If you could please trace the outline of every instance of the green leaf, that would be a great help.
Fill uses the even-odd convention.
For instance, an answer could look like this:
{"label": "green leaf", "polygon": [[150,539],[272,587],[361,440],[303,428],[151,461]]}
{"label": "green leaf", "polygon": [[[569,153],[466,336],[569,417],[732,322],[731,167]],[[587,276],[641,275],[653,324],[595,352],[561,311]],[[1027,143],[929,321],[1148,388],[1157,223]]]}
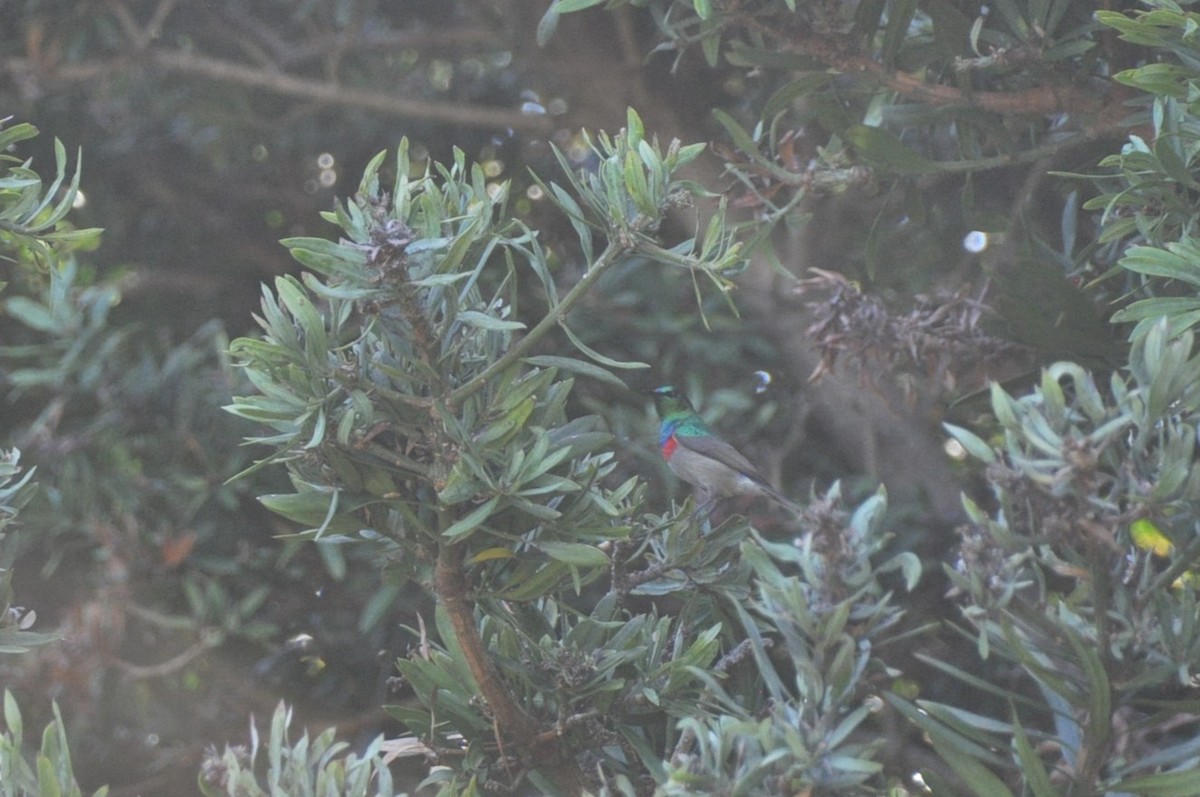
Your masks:
{"label": "green leaf", "polygon": [[536,42],[539,47],[544,47],[552,37],[557,28],[560,15],[560,11],[553,3],[543,15],[539,21],[536,30]]}
{"label": "green leaf", "polygon": [[14,170],[9,176],[0,179],[0,190],[13,191],[34,186],[39,186],[42,179],[35,174],[30,174],[26,177],[23,171]]}
{"label": "green leaf", "polygon": [[[929,701],[922,701],[919,706],[893,693],[887,693],[885,698],[928,736],[938,749],[939,753],[950,763],[950,754],[966,759],[965,769],[973,771],[975,767],[991,774],[982,762],[987,761],[995,765],[1003,764],[1003,759],[986,746],[964,734],[968,730],[974,738],[982,738],[996,731],[998,721],[991,721],[981,716]],[[972,782],[972,778],[960,771],[966,782]],[[932,707],[942,718],[935,717],[930,711]],[[1011,793],[1005,790],[994,793],[998,795]],[[983,797],[987,797],[987,792],[976,792]],[[989,725],[985,729],[980,725]]]}
{"label": "green leaf", "polygon": [[[69,186],[49,215],[41,218],[35,229],[48,229],[63,219],[71,208],[76,195],[81,174],[80,170],[82,154],[81,148],[77,157],[79,164]],[[66,150],[59,139],[55,138],[56,177],[47,190],[43,200],[33,212],[32,216],[41,216],[42,212],[48,207],[55,196],[59,194],[59,189],[64,179],[67,162]]]}
{"label": "green leaf", "polygon": [[1148,275],[1180,280],[1196,287],[1200,287],[1200,262],[1196,262],[1181,254],[1149,246],[1139,245],[1130,248],[1119,262],[1122,267],[1135,272]]}
{"label": "green leaf", "polygon": [[458,312],[456,319],[469,325],[491,331],[512,331],[525,329],[526,325],[520,322],[501,319],[476,311],[467,310]]}
{"label": "green leaf", "polygon": [[566,323],[560,323],[561,328],[577,349],[590,358],[609,367],[623,369],[640,369],[651,367],[646,363],[631,361],[621,361],[606,357],[588,346],[570,329]]}
{"label": "green leaf", "polygon": [[881,48],[881,59],[887,69],[893,68],[898,54],[903,45],[908,38],[909,29],[917,8],[917,0],[894,0],[888,4],[887,22]]}
{"label": "green leaf", "polygon": [[296,320],[305,334],[306,350],[311,353],[324,354],[327,349],[327,339],[324,321],[316,307],[309,299],[300,283],[291,275],[277,278],[275,284],[280,298]]}
{"label": "green leaf", "polygon": [[327,276],[334,276],[354,273],[366,264],[366,253],[349,245],[337,243],[322,238],[293,237],[283,239],[279,242],[290,251],[294,259],[311,269]]}
{"label": "green leaf", "polygon": [[648,219],[654,219],[658,217],[659,213],[652,196],[643,165],[639,157],[633,152],[628,152],[625,157],[624,170],[624,186],[639,213]]}
{"label": "green leaf", "polygon": [[[44,754],[39,754],[35,757],[39,790],[38,797],[62,797],[62,792],[56,772],[54,763]],[[50,726],[46,730],[50,732]]]}
{"label": "green leaf", "polygon": [[1200,769],[1189,768],[1184,770],[1159,773],[1118,782],[1107,787],[1109,793],[1123,792],[1138,795],[1142,797],[1194,797],[1200,794]]}
{"label": "green leaf", "polygon": [[1084,689],[1087,699],[1087,738],[1098,740],[1108,739],[1112,730],[1112,689],[1104,663],[1094,648],[1082,640],[1073,632],[1064,634],[1075,654],[1077,662],[1081,664],[1088,681]]}
{"label": "green leaf", "polygon": [[865,720],[870,716],[871,712],[867,706],[861,706],[850,713],[823,739],[823,745],[829,749],[834,749],[847,739],[854,730]]}
{"label": "green leaf", "polygon": [[759,145],[728,113],[718,108],[714,108],[712,113],[729,134],[735,146],[743,153],[754,156],[759,155]]}
{"label": "green leaf", "polygon": [[363,170],[363,175],[360,181],[358,193],[365,197],[373,197],[379,195],[378,172],[387,156],[387,151],[383,150],[372,157]]}
{"label": "green leaf", "polygon": [[966,753],[960,751],[949,744],[941,737],[930,735],[930,742],[941,758],[949,764],[976,797],[1014,797],[1003,781],[977,759]]}
{"label": "green leaf", "polygon": [[62,325],[52,314],[46,306],[27,297],[21,296],[14,296],[3,304],[8,314],[32,329],[42,332],[53,333],[62,330]]}
{"label": "green leaf", "polygon": [[[676,154],[672,169],[678,169],[692,162],[706,150],[708,144],[702,143],[694,143],[680,148]],[[713,196],[702,190],[697,191],[693,192],[701,196]],[[696,185],[693,183],[685,183],[679,185]]]}
{"label": "green leaf", "polygon": [[793,75],[793,79],[775,92],[765,104],[761,115],[763,119],[768,120],[772,119],[779,113],[789,108],[796,98],[806,96],[827,85],[838,76],[832,71],[803,72]]}
{"label": "green leaf", "polygon": [[555,0],[550,9],[558,14],[570,13],[586,9],[600,4],[606,0]]}
{"label": "green leaf", "polygon": [[589,377],[627,390],[628,386],[618,377],[606,369],[588,362],[573,358],[551,355],[538,355],[524,359],[527,364],[542,367],[552,367]]}
{"label": "green leaf", "polygon": [[912,552],[901,552],[880,566],[879,572],[889,572],[893,570],[899,570],[904,577],[906,590],[910,592],[916,587],[920,580],[923,570],[920,558]]}
{"label": "green leaf", "polygon": [[1196,188],[1197,182],[1191,175],[1187,165],[1184,161],[1184,155],[1180,153],[1181,143],[1175,136],[1164,136],[1159,137],[1153,144],[1154,153],[1166,174],[1173,180],[1192,189]]}
{"label": "green leaf", "polygon": [[626,132],[628,143],[631,149],[635,150],[640,142],[644,140],[645,136],[644,123],[633,107],[627,107]]}
{"label": "green leaf", "polygon": [[38,128],[31,124],[27,123],[21,123],[0,131],[0,152],[8,151],[8,149],[21,141],[30,139],[36,137],[39,133]]}
{"label": "green leaf", "polygon": [[520,578],[514,578],[512,584],[498,595],[501,599],[516,601],[527,601],[540,596],[556,586],[560,581],[570,570],[571,566],[564,562],[552,561],[540,567],[531,575]]}
{"label": "green leaf", "polygon": [[1021,424],[1016,415],[1017,404],[1003,389],[999,383],[993,382],[990,387],[991,405],[998,422],[1007,429],[1019,429]]}
{"label": "green leaf", "polygon": [[498,506],[500,501],[500,496],[494,496],[443,531],[442,536],[452,540],[469,534],[481,525],[491,516]]}
{"label": "green leaf", "polygon": [[1195,79],[1190,71],[1178,65],[1163,63],[1155,63],[1136,68],[1121,71],[1112,77],[1117,82],[1137,88],[1152,94],[1183,100],[1187,98],[1189,78]]}
{"label": "green leaf", "polygon": [[610,558],[605,553],[595,546],[578,543],[547,541],[539,541],[534,544],[554,560],[573,566],[584,567],[608,567]]}
{"label": "green leaf", "polygon": [[702,52],[709,67],[716,67],[719,61],[721,38],[721,29],[711,20],[701,20],[700,41]]}
{"label": "green leaf", "polygon": [[970,455],[988,464],[994,464],[996,460],[995,452],[986,442],[970,431],[960,427],[945,423],[943,427]]}
{"label": "green leaf", "polygon": [[561,187],[551,182],[548,186],[548,193],[552,201],[560,207],[566,214],[579,239],[585,263],[590,266],[595,260],[593,247],[592,228],[579,204]]}
{"label": "green leaf", "polygon": [[1111,316],[1110,320],[1114,323],[1132,322],[1150,318],[1156,319],[1163,316],[1172,318],[1200,311],[1200,299],[1189,297],[1156,297],[1136,301],[1126,307],[1119,310]]}
{"label": "green leaf", "polygon": [[1044,763],[1031,744],[1028,737],[1019,721],[1014,717],[1012,725],[1014,746],[1016,750],[1025,782],[1033,792],[1033,797],[1059,797],[1059,793],[1052,784]]}
{"label": "green leaf", "polygon": [[[442,273],[452,273],[458,270],[471,246],[479,240],[479,228],[486,226],[486,216],[476,215],[463,226],[445,254],[437,264],[437,272]],[[478,212],[481,213],[485,211],[480,207]]]}
{"label": "green leaf", "polygon": [[489,423],[473,435],[472,440],[478,446],[485,446],[496,441],[509,438],[527,422],[536,404],[535,396],[528,396],[521,401],[511,407],[502,415]]}
{"label": "green leaf", "polygon": [[851,126],[841,133],[843,140],[858,152],[861,157],[876,167],[900,174],[925,174],[937,171],[936,163],[920,155],[902,143],[894,133],[886,129],[859,124]]}
{"label": "green leaf", "polygon": [[0,653],[12,654],[17,653],[26,653],[32,648],[63,639],[60,635],[10,629],[1,629],[0,634]]}
{"label": "green leaf", "polygon": [[341,534],[355,532],[367,525],[349,513],[377,500],[372,496],[351,498],[338,491],[309,491],[290,494],[272,494],[260,496],[258,501],[271,511],[310,529],[318,529],[318,536],[328,533]]}
{"label": "green leaf", "polygon": [[1030,699],[1024,696],[1015,694],[971,673],[922,653],[917,653],[916,657],[936,670],[940,670],[948,675],[966,684],[981,695],[990,694],[1011,702],[1017,701],[1026,706],[1036,709],[1045,707],[1045,702]]}
{"label": "green leaf", "polygon": [[18,703],[15,698],[9,690],[5,688],[4,695],[4,703],[3,710],[6,726],[7,733],[11,736],[19,750],[21,738],[23,734],[23,723]]}

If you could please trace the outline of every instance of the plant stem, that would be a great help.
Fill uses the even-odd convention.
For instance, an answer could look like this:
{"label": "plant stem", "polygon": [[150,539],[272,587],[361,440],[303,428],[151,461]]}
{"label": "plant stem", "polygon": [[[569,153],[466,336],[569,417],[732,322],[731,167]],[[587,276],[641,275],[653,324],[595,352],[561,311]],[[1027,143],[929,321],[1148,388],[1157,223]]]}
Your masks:
{"label": "plant stem", "polygon": [[488,654],[476,624],[473,604],[468,597],[468,586],[462,570],[465,547],[443,544],[439,550],[435,574],[437,593],[442,602],[471,672],[482,694],[486,699],[499,727],[518,745],[524,747],[537,733],[532,720],[515,702],[503,684]]}
{"label": "plant stem", "polygon": [[554,748],[539,742],[537,723],[516,702],[493,664],[476,625],[473,602],[469,597],[469,587],[463,572],[465,546],[441,544],[435,568],[435,586],[467,665],[492,714],[501,749],[521,757],[535,760],[544,774],[553,779],[562,794],[575,795],[583,791],[584,775],[572,761],[563,759]]}

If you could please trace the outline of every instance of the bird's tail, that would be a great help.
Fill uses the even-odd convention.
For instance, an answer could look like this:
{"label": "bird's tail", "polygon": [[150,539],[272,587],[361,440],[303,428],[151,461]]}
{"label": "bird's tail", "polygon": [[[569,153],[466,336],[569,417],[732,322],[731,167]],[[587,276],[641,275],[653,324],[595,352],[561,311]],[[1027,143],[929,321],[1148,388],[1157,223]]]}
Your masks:
{"label": "bird's tail", "polygon": [[803,514],[804,508],[792,501],[770,485],[764,482],[758,482],[764,494],[781,506],[797,515]]}

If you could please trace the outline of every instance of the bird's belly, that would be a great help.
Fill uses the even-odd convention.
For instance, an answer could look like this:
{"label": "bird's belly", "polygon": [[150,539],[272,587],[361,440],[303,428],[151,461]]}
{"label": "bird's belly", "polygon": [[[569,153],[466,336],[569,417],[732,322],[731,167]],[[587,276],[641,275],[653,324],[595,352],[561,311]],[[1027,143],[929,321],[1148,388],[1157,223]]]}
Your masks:
{"label": "bird's belly", "polygon": [[681,479],[713,496],[722,497],[756,491],[756,484],[739,472],[713,459],[680,447],[668,461],[669,468]]}

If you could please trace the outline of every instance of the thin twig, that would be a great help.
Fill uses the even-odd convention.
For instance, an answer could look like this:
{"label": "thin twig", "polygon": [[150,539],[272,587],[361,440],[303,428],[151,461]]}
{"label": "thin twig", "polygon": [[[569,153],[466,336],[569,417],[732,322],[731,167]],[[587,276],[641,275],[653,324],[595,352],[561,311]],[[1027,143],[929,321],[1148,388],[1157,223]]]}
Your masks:
{"label": "thin twig", "polygon": [[187,665],[224,641],[222,633],[203,633],[201,638],[179,654],[164,662],[154,665],[138,665],[119,659],[114,659],[112,663],[116,668],[133,677],[140,679],[166,676],[183,669]]}

